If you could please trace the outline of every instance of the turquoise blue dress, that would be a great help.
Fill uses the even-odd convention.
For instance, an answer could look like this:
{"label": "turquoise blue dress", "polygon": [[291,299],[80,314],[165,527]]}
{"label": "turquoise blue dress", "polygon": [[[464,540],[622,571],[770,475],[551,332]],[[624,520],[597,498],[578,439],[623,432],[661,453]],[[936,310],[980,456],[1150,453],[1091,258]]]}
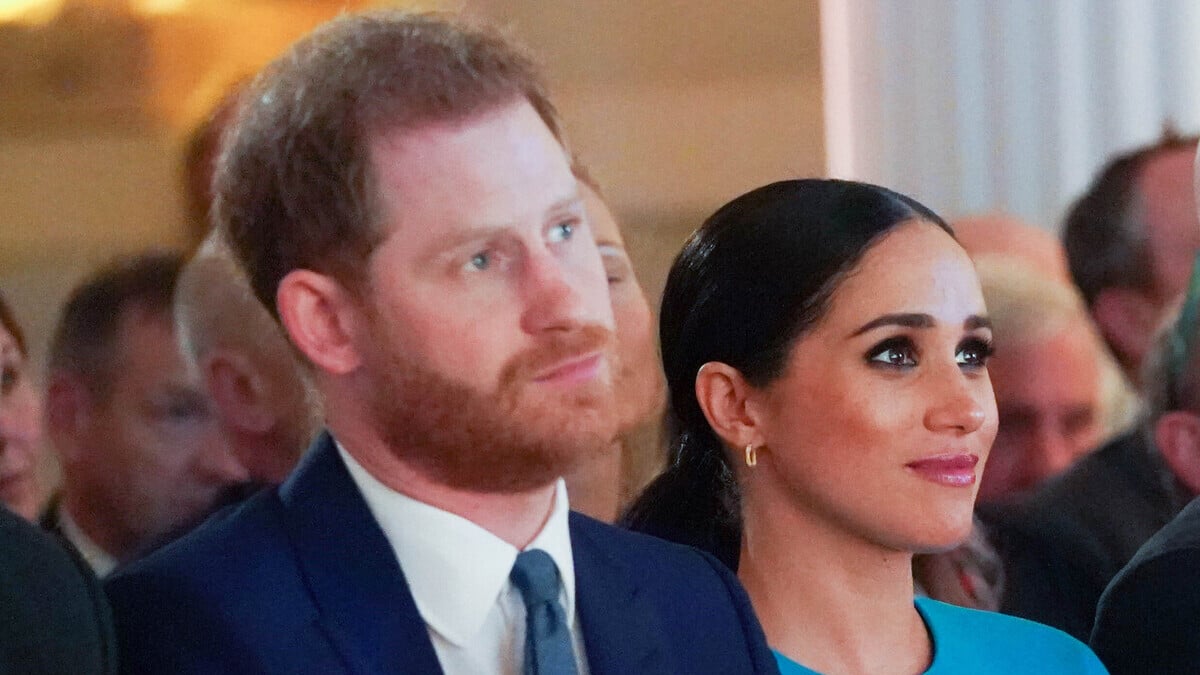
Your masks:
{"label": "turquoise blue dress", "polygon": [[[931,636],[933,647],[933,662],[924,675],[1107,675],[1107,670],[1087,646],[1059,630],[1025,620],[996,613],[963,608],[925,598],[918,598],[915,603]],[[795,662],[778,652],[774,652],[782,675],[821,675]]]}

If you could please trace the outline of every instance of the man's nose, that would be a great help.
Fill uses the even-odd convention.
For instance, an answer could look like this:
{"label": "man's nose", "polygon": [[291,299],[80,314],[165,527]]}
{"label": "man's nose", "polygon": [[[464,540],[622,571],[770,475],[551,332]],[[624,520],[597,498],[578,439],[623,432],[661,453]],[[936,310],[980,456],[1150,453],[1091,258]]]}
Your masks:
{"label": "man's nose", "polygon": [[522,313],[522,329],[531,335],[549,331],[571,331],[589,325],[600,325],[611,330],[613,326],[611,304],[609,299],[607,279],[597,257],[594,271],[583,261],[561,258],[548,251],[537,251],[527,259],[523,282],[525,306]]}

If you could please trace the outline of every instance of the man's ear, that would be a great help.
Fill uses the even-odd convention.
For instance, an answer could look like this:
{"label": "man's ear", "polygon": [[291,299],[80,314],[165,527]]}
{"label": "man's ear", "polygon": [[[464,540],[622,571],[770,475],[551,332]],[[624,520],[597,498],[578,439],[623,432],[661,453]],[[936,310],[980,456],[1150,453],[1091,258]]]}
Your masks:
{"label": "man's ear", "polygon": [[750,399],[753,389],[737,369],[722,362],[709,362],[700,368],[695,378],[695,392],[699,405],[713,430],[727,445],[739,449],[751,444],[758,446],[763,444],[763,436],[756,410]]}
{"label": "man's ear", "polygon": [[261,434],[269,432],[276,422],[276,418],[266,401],[265,381],[259,371],[242,351],[221,347],[213,349],[204,359],[201,368],[206,388],[216,407],[220,418],[230,425],[246,431]]}
{"label": "man's ear", "polygon": [[1177,410],[1164,413],[1154,424],[1154,440],[1161,457],[1180,482],[1194,495],[1200,495],[1200,416],[1186,411]]}
{"label": "man's ear", "polygon": [[277,290],[276,301],[282,323],[292,342],[315,366],[332,374],[344,375],[361,366],[361,358],[354,340],[358,317],[361,311],[353,295],[341,284],[329,276],[309,270],[297,269],[287,274],[281,281]]}
{"label": "man's ear", "polygon": [[45,421],[48,434],[56,451],[64,462],[77,460],[84,444],[79,441],[91,431],[90,426],[93,413],[94,397],[79,377],[67,373],[58,372],[51,374],[47,385],[45,407]]}
{"label": "man's ear", "polygon": [[1098,293],[1092,304],[1091,311],[1095,321],[1104,338],[1114,349],[1118,358],[1125,364],[1139,363],[1149,347],[1149,343],[1160,318],[1160,312],[1143,292],[1127,288],[1106,288]]}

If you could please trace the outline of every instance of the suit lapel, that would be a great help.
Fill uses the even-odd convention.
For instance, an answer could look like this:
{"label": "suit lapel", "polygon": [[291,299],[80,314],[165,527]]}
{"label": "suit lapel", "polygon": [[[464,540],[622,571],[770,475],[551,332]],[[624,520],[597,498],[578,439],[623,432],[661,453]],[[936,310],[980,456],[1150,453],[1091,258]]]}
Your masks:
{"label": "suit lapel", "polygon": [[622,675],[628,673],[653,673],[676,672],[661,639],[663,633],[656,614],[635,583],[630,570],[609,556],[595,536],[596,525],[575,513],[571,513],[571,536],[576,578],[576,604],[585,644],[590,671],[594,675]]}
{"label": "suit lapel", "polygon": [[281,490],[285,524],[320,617],[320,624],[354,672],[442,673],[439,662],[394,553],[347,472],[331,437],[325,432],[318,437],[305,460]]}

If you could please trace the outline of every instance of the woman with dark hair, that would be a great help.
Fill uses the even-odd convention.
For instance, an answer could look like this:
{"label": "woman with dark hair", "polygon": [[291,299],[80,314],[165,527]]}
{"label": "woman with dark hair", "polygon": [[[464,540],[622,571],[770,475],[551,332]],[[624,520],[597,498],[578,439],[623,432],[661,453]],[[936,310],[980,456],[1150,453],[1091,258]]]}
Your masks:
{"label": "woman with dark hair", "polygon": [[996,409],[986,368],[991,336],[979,284],[969,259],[938,215],[903,195],[870,185],[829,179],[778,182],[745,194],[719,210],[693,235],[672,267],[664,293],[660,324],[661,347],[670,396],[671,463],[626,515],[632,527],[707,550],[738,571],[784,673],[1104,673],[1103,667],[1083,644],[1053,629],[1018,619],[914,598],[912,555],[951,549],[969,534],[978,479],[996,431]]}
{"label": "woman with dark hair", "polygon": [[39,501],[35,476],[37,461],[37,452],[41,431],[39,400],[30,376],[27,349],[23,334],[10,309],[0,296],[0,503],[29,520],[35,519]]}

